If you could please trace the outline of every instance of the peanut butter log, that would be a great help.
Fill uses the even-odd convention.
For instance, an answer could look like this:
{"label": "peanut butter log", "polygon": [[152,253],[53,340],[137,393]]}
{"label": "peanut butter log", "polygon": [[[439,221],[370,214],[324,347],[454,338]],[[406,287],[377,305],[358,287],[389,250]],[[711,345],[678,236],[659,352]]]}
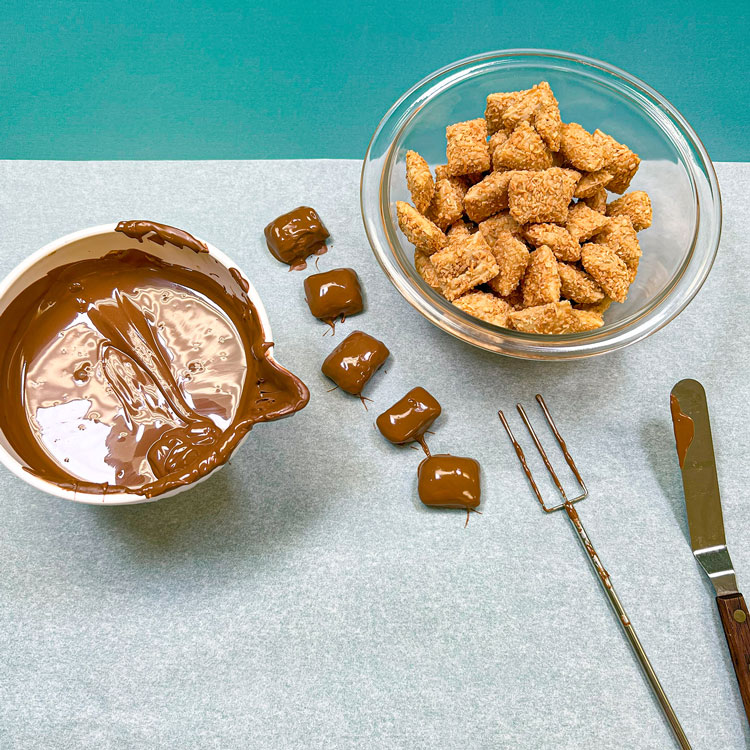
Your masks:
{"label": "peanut butter log", "polygon": [[308,276],[304,282],[306,300],[313,316],[326,322],[333,327],[335,321],[340,315],[342,323],[347,316],[357,314],[363,310],[363,299],[358,276],[352,268],[341,268]]}
{"label": "peanut butter log", "polygon": [[415,441],[422,442],[425,433],[441,413],[441,407],[437,400],[422,387],[417,387],[409,391],[401,400],[377,417],[376,425],[385,438],[395,444],[403,444]]}
{"label": "peanut butter log", "polygon": [[[137,249],[128,249],[58,267],[20,293],[0,317],[0,354],[5,397],[0,400],[0,426],[27,471],[64,489],[105,494],[109,492],[139,493],[149,498],[193,482],[225,462],[253,425],[290,415],[307,405],[309,394],[303,382],[271,360],[257,311],[247,295],[248,285],[236,269],[227,269],[211,256],[203,257],[204,272],[165,261]],[[125,222],[128,231],[155,230],[150,222]],[[170,242],[181,239],[170,230]]]}
{"label": "peanut butter log", "polygon": [[480,504],[481,491],[480,484],[480,464],[473,459],[444,454],[428,456],[420,464],[418,470],[418,491],[420,499],[425,505],[432,507],[455,509],[474,509]]}
{"label": "peanut butter log", "polygon": [[353,395],[360,395],[362,390],[373,375],[385,362],[390,353],[387,347],[380,341],[362,331],[355,331],[340,343],[325,360],[322,366],[322,372],[343,390]]}
{"label": "peanut butter log", "polygon": [[311,255],[319,255],[325,253],[327,249],[325,242],[330,235],[317,213],[313,208],[302,206],[280,216],[266,226],[264,232],[268,248],[272,255],[280,261],[289,265],[291,270],[301,270],[306,268],[306,259]]}

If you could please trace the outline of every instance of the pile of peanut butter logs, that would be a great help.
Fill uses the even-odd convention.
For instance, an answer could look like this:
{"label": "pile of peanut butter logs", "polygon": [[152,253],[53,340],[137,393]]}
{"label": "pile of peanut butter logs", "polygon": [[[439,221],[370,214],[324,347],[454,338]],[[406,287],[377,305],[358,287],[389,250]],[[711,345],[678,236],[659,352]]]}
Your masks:
{"label": "pile of peanut butter logs", "polygon": [[[436,167],[434,177],[427,162],[415,150],[406,153],[406,180],[414,205],[397,202],[399,228],[415,247],[415,268],[427,284],[462,311],[495,325],[527,333],[562,334],[595,330],[604,324],[603,315],[612,302],[623,303],[637,274],[641,251],[636,233],[652,225],[651,199],[644,191],[626,192],[641,162],[637,154],[599,129],[592,134],[576,123],[562,123],[558,103],[548,83],[542,82],[525,91],[489,94],[484,117],[447,126],[447,163]],[[608,191],[622,196],[608,202]]]}

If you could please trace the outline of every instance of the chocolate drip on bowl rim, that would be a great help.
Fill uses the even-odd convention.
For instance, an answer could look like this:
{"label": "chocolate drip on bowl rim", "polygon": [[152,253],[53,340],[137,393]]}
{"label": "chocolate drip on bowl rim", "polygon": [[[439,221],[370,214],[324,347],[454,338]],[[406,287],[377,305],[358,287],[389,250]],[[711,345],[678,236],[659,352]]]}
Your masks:
{"label": "chocolate drip on bowl rim", "polygon": [[[265,332],[266,320],[249,295],[250,286],[237,269],[225,266],[201,240],[191,239],[206,251],[186,244],[180,236],[160,242],[148,234],[143,248],[107,249],[116,245],[111,227],[100,227],[102,255],[59,265],[17,293],[0,316],[0,357],[6,397],[0,405],[0,424],[5,438],[27,472],[63,490],[92,494],[126,493],[148,499],[197,481],[225,462],[253,425],[290,415],[305,406],[310,395],[302,382],[274,361]],[[94,229],[78,234],[92,247],[99,239]],[[164,241],[182,250],[161,251]],[[66,251],[65,237],[54,251]]]}
{"label": "chocolate drip on bowl rim", "polygon": [[131,238],[142,242],[146,238],[155,243],[163,246],[166,241],[180,249],[188,248],[196,252],[208,252],[208,248],[205,243],[184,230],[149,220],[130,220],[118,222],[115,231],[120,232]]}

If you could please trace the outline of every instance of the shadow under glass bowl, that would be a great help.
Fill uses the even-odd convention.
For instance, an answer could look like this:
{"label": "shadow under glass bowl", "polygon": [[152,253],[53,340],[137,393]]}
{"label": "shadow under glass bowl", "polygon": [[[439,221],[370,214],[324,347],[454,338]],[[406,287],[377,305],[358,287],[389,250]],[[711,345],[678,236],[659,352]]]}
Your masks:
{"label": "shadow under glass bowl", "polygon": [[[505,50],[467,58],[441,69],[416,84],[393,105],[378,126],[367,150],[361,177],[361,208],[365,229],[377,259],[392,283],[411,305],[441,329],[473,345],[502,354],[529,359],[571,359],[605,353],[639,341],[667,324],[687,306],[708,276],[718,248],[721,229],[721,201],[716,174],[703,144],[679,112],[647,84],[604,62],[561,52],[545,50]],[[558,99],[563,122],[578,122],[588,130],[601,129],[640,155],[642,163],[628,191],[642,189],[649,193],[653,207],[653,225],[638,235],[643,252],[638,274],[623,305],[614,303],[605,314],[605,326],[585,333],[548,336],[515,332],[467,315],[432,290],[415,271],[412,248],[399,229],[396,217],[396,201],[411,201],[405,178],[405,154],[410,148],[420,153],[432,167],[445,163],[445,127],[450,124],[483,116],[486,96],[493,92],[525,89],[542,80],[548,81]]]}

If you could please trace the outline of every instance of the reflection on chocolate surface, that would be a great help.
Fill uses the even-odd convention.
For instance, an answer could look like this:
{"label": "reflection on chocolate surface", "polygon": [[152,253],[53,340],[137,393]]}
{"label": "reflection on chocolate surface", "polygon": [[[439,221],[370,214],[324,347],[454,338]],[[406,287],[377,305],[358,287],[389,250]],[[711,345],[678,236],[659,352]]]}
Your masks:
{"label": "reflection on chocolate surface", "polygon": [[290,266],[292,270],[300,270],[306,268],[306,260],[311,254],[319,255],[325,253],[327,249],[325,242],[330,235],[317,213],[313,208],[302,206],[279,217],[266,226],[264,232],[268,248],[274,257]]}
{"label": "reflection on chocolate surface", "polygon": [[306,300],[313,316],[326,322],[334,329],[334,322],[340,315],[342,323],[347,316],[357,314],[363,310],[363,302],[360,284],[356,272],[350,268],[341,268],[308,276],[304,282]]}
{"label": "reflection on chocolate surface", "polygon": [[474,459],[444,454],[428,456],[420,464],[418,470],[418,492],[421,500],[426,506],[456,509],[475,509],[480,503],[480,465]]}
{"label": "reflection on chocolate surface", "polygon": [[259,318],[236,271],[232,273],[207,255],[205,273],[170,263],[136,249],[111,252],[102,258],[76,261],[53,271],[23,291],[0,317],[0,347],[5,398],[0,402],[0,424],[10,443],[31,473],[67,489],[104,493],[114,491],[154,496],[198,479],[226,461],[241,439],[256,423],[285,417],[306,406],[309,395],[304,383],[269,359]]}
{"label": "reflection on chocolate surface", "polygon": [[693,440],[695,432],[695,428],[693,420],[689,416],[682,413],[678,399],[672,394],[670,394],[670,407],[673,424],[680,469],[684,464],[688,449]]}
{"label": "reflection on chocolate surface", "polygon": [[430,455],[423,438],[425,433],[441,413],[441,407],[437,400],[423,388],[417,387],[408,392],[403,398],[379,416],[376,421],[377,427],[386,439],[395,444],[402,444],[414,441],[420,442],[428,455]]}
{"label": "reflection on chocolate surface", "polygon": [[131,220],[118,222],[115,231],[120,232],[131,238],[142,242],[146,238],[158,245],[163,245],[167,242],[181,249],[187,248],[197,252],[208,252],[208,248],[204,243],[185,231],[174,227],[147,220]]}
{"label": "reflection on chocolate surface", "polygon": [[362,331],[355,331],[340,343],[325,360],[322,366],[322,372],[344,391],[354,395],[360,395],[363,388],[375,372],[384,364],[390,353],[387,347],[380,341]]}

